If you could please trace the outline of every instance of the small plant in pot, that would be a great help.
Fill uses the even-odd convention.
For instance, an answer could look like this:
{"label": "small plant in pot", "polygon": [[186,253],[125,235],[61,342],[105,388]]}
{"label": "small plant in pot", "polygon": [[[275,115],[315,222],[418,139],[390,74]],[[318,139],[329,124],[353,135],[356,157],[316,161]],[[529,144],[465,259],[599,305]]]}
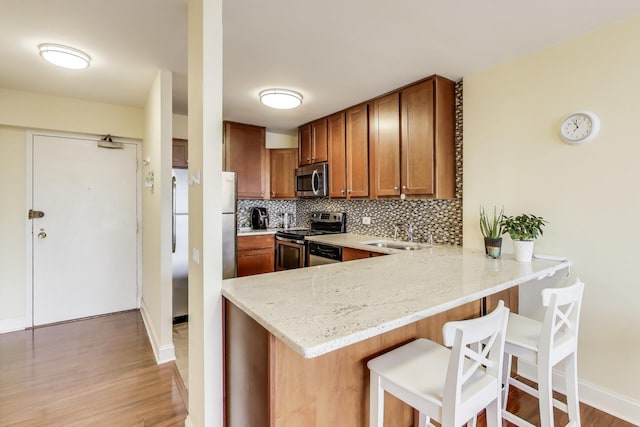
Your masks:
{"label": "small plant in pot", "polygon": [[480,208],[480,228],[484,238],[486,255],[492,258],[498,258],[501,253],[502,236],[504,233],[502,222],[504,218],[504,207],[498,214],[496,206],[495,208],[494,206],[493,215],[490,219],[482,205]]}
{"label": "small plant in pot", "polygon": [[543,227],[548,223],[544,218],[533,215],[522,214],[517,216],[505,216],[501,222],[505,233],[509,234],[514,244],[514,250],[516,261],[523,262],[530,262],[532,257],[534,244],[535,239],[543,235]]}

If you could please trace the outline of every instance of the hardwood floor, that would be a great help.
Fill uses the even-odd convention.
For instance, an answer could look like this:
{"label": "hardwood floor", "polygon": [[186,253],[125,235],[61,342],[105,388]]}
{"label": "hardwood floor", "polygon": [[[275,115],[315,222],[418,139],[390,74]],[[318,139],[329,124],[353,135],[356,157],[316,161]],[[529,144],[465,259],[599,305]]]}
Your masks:
{"label": "hardwood floor", "polygon": [[176,385],[177,370],[173,362],[160,365],[156,364],[143,322],[138,310],[0,335],[0,426],[183,426],[187,411]]}
{"label": "hardwood floor", "polygon": [[[139,311],[132,311],[118,314],[0,335],[0,426],[121,426],[126,427],[183,426],[187,411],[179,392],[178,371],[174,363],[156,364]],[[514,388],[510,389],[509,410],[537,425],[539,421],[536,399]],[[581,404],[582,427],[632,427],[635,425],[623,421],[589,406]],[[557,410],[555,414],[556,425],[566,425],[567,415]],[[477,425],[486,426],[482,415]]]}

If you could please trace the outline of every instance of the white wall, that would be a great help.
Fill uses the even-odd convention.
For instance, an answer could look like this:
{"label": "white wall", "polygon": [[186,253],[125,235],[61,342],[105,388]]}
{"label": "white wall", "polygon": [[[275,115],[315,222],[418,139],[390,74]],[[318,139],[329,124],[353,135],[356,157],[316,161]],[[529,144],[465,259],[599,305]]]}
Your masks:
{"label": "white wall", "polygon": [[25,327],[25,304],[26,262],[25,258],[26,244],[25,240],[26,196],[26,178],[25,174],[26,158],[25,140],[27,135],[23,129],[0,126],[0,157],[2,164],[0,171],[0,198],[2,202],[0,208],[0,233],[2,237],[0,247],[0,333],[21,329]]}
{"label": "white wall", "polygon": [[183,115],[173,114],[172,127],[172,134],[174,138],[184,139],[188,139],[188,117]]}
{"label": "white wall", "polygon": [[[479,206],[504,205],[507,214],[531,213],[542,216],[549,221],[544,236],[536,242],[536,252],[567,256],[573,261],[573,270],[586,284],[583,306],[579,352],[579,374],[583,388],[582,397],[613,412],[623,412],[640,423],[640,371],[636,367],[640,350],[640,335],[636,326],[640,323],[640,272],[637,268],[640,208],[637,185],[640,181],[640,138],[635,131],[639,120],[640,87],[637,82],[640,71],[640,16],[464,78],[464,247],[481,248],[483,244],[477,223]],[[580,109],[592,110],[600,116],[602,126],[599,138],[587,145],[572,146],[562,143],[558,135],[558,128],[564,115]],[[538,295],[521,299],[521,309],[528,310],[539,303]],[[511,243],[507,237],[502,249],[511,252]],[[602,403],[610,397],[619,398],[616,403]]]}
{"label": "white wall", "polygon": [[171,203],[172,187],[171,183],[172,141],[172,73],[165,71],[159,71],[151,87],[145,107],[145,132],[142,149],[142,159],[150,158],[150,163],[142,167],[143,182],[153,173],[153,187],[148,187],[143,184],[142,193],[142,295],[141,310],[157,361],[161,363],[176,359],[172,339],[172,279],[171,238]]}
{"label": "white wall", "polygon": [[296,130],[288,133],[282,132],[277,132],[266,130],[266,137],[265,146],[269,149],[294,148],[298,148],[298,136]]}
{"label": "white wall", "polygon": [[2,240],[0,247],[0,333],[25,328],[26,264],[26,129],[41,129],[88,134],[105,135],[109,133],[115,136],[131,138],[141,138],[144,132],[143,110],[139,108],[85,101],[30,92],[0,88],[0,157],[2,164],[0,171],[0,198],[4,201],[0,210],[0,233]]}
{"label": "white wall", "polygon": [[188,22],[189,36],[188,92],[189,128],[189,174],[201,173],[201,185],[190,185],[189,196],[189,240],[190,254],[195,250],[200,253],[200,263],[190,257],[189,274],[189,416],[185,422],[185,426],[214,427],[223,426],[222,359],[222,300],[221,293],[222,271],[221,209],[218,201],[221,193],[222,145],[222,0],[189,0]]}

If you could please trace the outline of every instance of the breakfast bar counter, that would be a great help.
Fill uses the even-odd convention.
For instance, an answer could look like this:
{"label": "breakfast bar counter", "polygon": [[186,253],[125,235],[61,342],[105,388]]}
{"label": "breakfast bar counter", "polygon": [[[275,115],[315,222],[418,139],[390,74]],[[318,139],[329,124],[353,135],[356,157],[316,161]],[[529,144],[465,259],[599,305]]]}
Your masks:
{"label": "breakfast bar counter", "polygon": [[[291,270],[222,281],[225,300],[225,353],[227,426],[365,425],[368,418],[368,381],[367,360],[389,349],[418,337],[425,337],[441,342],[441,327],[446,321],[475,317],[491,309],[501,297],[512,310],[517,310],[517,286],[531,280],[550,276],[570,265],[568,261],[534,260],[530,263],[517,263],[509,255],[497,260],[487,258],[484,253],[445,244],[408,251],[378,248],[389,255],[355,261]],[[359,249],[375,250],[361,243],[377,238],[347,234],[313,237],[317,241]],[[411,420],[414,416],[410,408],[393,399],[386,399],[385,416]]]}

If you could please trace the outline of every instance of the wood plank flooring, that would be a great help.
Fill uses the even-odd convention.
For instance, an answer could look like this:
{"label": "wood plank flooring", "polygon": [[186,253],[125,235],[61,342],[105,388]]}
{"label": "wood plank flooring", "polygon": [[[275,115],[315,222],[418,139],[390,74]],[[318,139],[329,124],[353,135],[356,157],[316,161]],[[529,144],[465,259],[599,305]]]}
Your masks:
{"label": "wood plank flooring", "polygon": [[176,385],[177,370],[172,362],[157,366],[139,311],[132,311],[117,314],[0,335],[0,426],[183,426],[187,411]]}
{"label": "wood plank flooring", "polygon": [[[0,426],[32,427],[41,426],[81,426],[166,427],[183,426],[187,411],[178,389],[179,375],[174,363],[156,364],[139,311],[132,311],[107,316],[0,335]],[[537,402],[534,398],[513,387],[510,391],[509,410],[537,425],[539,421]],[[634,425],[581,403],[582,427],[633,427]],[[567,415],[557,410],[555,414],[556,425],[566,425]],[[485,421],[481,415],[478,426],[486,426]]]}

